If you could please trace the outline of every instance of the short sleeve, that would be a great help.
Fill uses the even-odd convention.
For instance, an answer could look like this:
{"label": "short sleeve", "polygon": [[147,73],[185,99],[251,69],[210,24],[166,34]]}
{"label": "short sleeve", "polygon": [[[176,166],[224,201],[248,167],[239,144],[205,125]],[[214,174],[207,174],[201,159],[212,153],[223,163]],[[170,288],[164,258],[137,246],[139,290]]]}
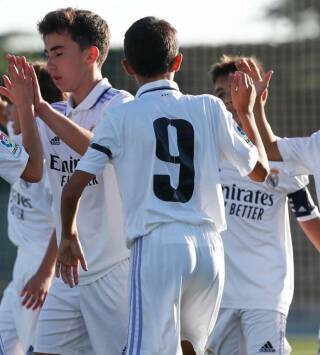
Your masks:
{"label": "short sleeve", "polygon": [[288,170],[290,171],[291,175],[312,174],[315,166],[319,159],[318,153],[320,144],[320,133],[319,131],[308,137],[288,138],[278,139],[277,142],[278,148]]}
{"label": "short sleeve", "polygon": [[29,157],[23,147],[13,142],[7,135],[0,131],[0,176],[12,185],[19,178],[20,178],[27,165]]}
{"label": "short sleeve", "polygon": [[94,175],[100,175],[108,161],[113,159],[119,155],[121,151],[120,147],[121,147],[119,135],[119,128],[116,119],[112,113],[112,109],[110,109],[101,120],[95,129],[93,138],[90,146],[87,151],[84,155],[80,160],[77,166],[77,170],[85,171]]}
{"label": "short sleeve", "polygon": [[218,130],[217,130],[220,149],[220,158],[229,160],[238,170],[242,176],[247,175],[252,171],[256,164],[258,159],[258,150],[249,139],[243,130],[237,124],[233,119],[231,113],[227,111],[224,105],[219,101],[217,101],[216,110]]}

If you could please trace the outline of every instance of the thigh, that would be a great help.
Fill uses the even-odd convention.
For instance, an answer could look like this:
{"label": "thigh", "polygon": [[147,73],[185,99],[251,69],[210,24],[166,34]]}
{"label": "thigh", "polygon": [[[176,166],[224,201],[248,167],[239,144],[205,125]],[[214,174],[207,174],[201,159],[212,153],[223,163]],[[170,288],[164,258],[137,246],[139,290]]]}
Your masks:
{"label": "thigh", "polygon": [[70,288],[59,279],[55,279],[51,287],[44,304],[41,310],[36,329],[35,344],[34,348],[35,352],[52,354],[71,355],[86,354],[91,352],[91,346],[88,334],[80,308],[79,287]]}
{"label": "thigh", "polygon": [[286,331],[286,316],[279,312],[268,310],[243,310],[241,316],[241,321],[243,330],[243,334],[246,352],[244,353],[247,355],[259,355],[262,353],[272,353],[276,355],[286,355],[291,353],[291,348],[285,337]]}
{"label": "thigh", "polygon": [[207,344],[206,354],[223,355],[239,355],[241,347],[241,326],[239,314],[239,310],[227,309],[220,309],[216,323],[214,328],[212,332],[209,337]]}
{"label": "thigh", "polygon": [[209,227],[204,226],[199,229],[197,236],[195,230],[195,244],[197,244],[197,251],[196,268],[192,280],[184,290],[181,301],[181,333],[183,338],[190,341],[198,352],[203,353],[209,336],[216,322],[220,306],[223,291],[224,281],[224,256],[222,242],[220,236]]}
{"label": "thigh", "polygon": [[126,345],[126,341],[128,325],[128,285],[129,261],[127,259],[114,266],[105,276],[94,282],[88,285],[80,286],[81,297],[80,304],[85,323],[88,330],[90,340],[96,355],[108,355],[121,354]]}
{"label": "thigh", "polygon": [[6,355],[24,355],[25,352],[22,347],[18,337],[16,326],[13,313],[14,309],[12,300],[14,295],[14,287],[11,282],[5,290],[1,301],[0,308],[0,342],[2,342],[2,346]]}
{"label": "thigh", "polygon": [[127,345],[127,354],[152,355],[175,355],[181,354],[180,319],[180,310],[181,296],[185,280],[184,276],[193,268],[191,254],[196,252],[190,252],[189,247],[185,242],[180,229],[172,224],[169,226],[159,227],[149,235],[136,240],[131,250],[130,263],[130,280],[129,329]]}

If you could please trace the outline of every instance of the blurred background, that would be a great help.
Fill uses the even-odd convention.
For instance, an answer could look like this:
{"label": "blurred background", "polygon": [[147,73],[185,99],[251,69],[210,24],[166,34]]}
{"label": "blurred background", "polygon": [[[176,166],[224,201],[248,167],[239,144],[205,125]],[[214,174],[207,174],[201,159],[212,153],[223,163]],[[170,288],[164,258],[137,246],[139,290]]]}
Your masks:
{"label": "blurred background", "polygon": [[[0,26],[0,74],[6,71],[5,54],[9,52],[26,55],[29,60],[42,58],[42,42],[36,31],[36,24],[46,13],[60,7],[72,6],[92,10],[98,13],[108,21],[112,35],[112,47],[103,71],[115,87],[126,89],[134,94],[137,88],[133,80],[124,75],[120,63],[123,56],[121,45],[125,31],[132,22],[143,16],[153,15],[167,19],[178,29],[184,61],[181,71],[176,78],[182,92],[192,94],[211,93],[212,89],[208,73],[211,64],[217,61],[222,54],[253,55],[261,60],[265,69],[274,69],[267,107],[268,118],[276,134],[280,136],[305,136],[320,128],[320,0],[229,0],[219,1],[199,0],[193,3],[164,0],[158,3],[146,0],[141,0],[117,2],[113,0],[106,2],[90,0],[89,5],[84,1],[62,1],[38,2],[31,0],[18,4],[12,1],[0,0],[1,21]],[[288,321],[288,333],[294,348],[293,355],[315,354],[317,333],[320,323],[320,278],[319,273],[320,259],[318,254],[304,236],[292,217],[292,231],[295,259],[295,294]],[[0,295],[10,279],[16,249],[8,242],[7,236],[6,213],[9,185],[0,179]],[[316,197],[312,186],[314,199]]]}

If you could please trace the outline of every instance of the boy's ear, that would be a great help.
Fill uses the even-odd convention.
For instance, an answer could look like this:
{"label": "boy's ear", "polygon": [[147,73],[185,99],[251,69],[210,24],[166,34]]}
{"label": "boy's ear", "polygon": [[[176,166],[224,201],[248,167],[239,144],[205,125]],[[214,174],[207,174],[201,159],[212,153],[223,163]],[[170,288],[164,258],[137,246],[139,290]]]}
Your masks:
{"label": "boy's ear", "polygon": [[98,63],[98,61],[100,53],[99,49],[95,46],[91,46],[88,48],[88,52],[87,59],[89,64],[94,64],[95,62]]}
{"label": "boy's ear", "polygon": [[183,58],[183,55],[180,53],[176,55],[172,63],[171,67],[171,71],[174,72],[178,72],[180,69]]}
{"label": "boy's ear", "polygon": [[123,59],[121,62],[123,68],[128,75],[132,76],[136,74],[136,73],[130,64],[127,59]]}

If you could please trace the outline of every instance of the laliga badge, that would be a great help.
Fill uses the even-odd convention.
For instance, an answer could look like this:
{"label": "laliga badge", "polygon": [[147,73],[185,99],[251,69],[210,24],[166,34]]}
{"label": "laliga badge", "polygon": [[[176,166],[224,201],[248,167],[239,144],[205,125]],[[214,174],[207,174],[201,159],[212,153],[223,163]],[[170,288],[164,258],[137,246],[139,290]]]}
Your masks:
{"label": "laliga badge", "polygon": [[17,158],[20,156],[22,149],[22,148],[11,140],[7,135],[2,132],[0,132],[0,145],[6,149],[10,154]]}
{"label": "laliga badge", "polygon": [[266,180],[267,185],[271,186],[270,187],[274,188],[278,185],[279,181],[279,170],[278,170],[274,168],[272,169],[271,169],[269,174]]}

